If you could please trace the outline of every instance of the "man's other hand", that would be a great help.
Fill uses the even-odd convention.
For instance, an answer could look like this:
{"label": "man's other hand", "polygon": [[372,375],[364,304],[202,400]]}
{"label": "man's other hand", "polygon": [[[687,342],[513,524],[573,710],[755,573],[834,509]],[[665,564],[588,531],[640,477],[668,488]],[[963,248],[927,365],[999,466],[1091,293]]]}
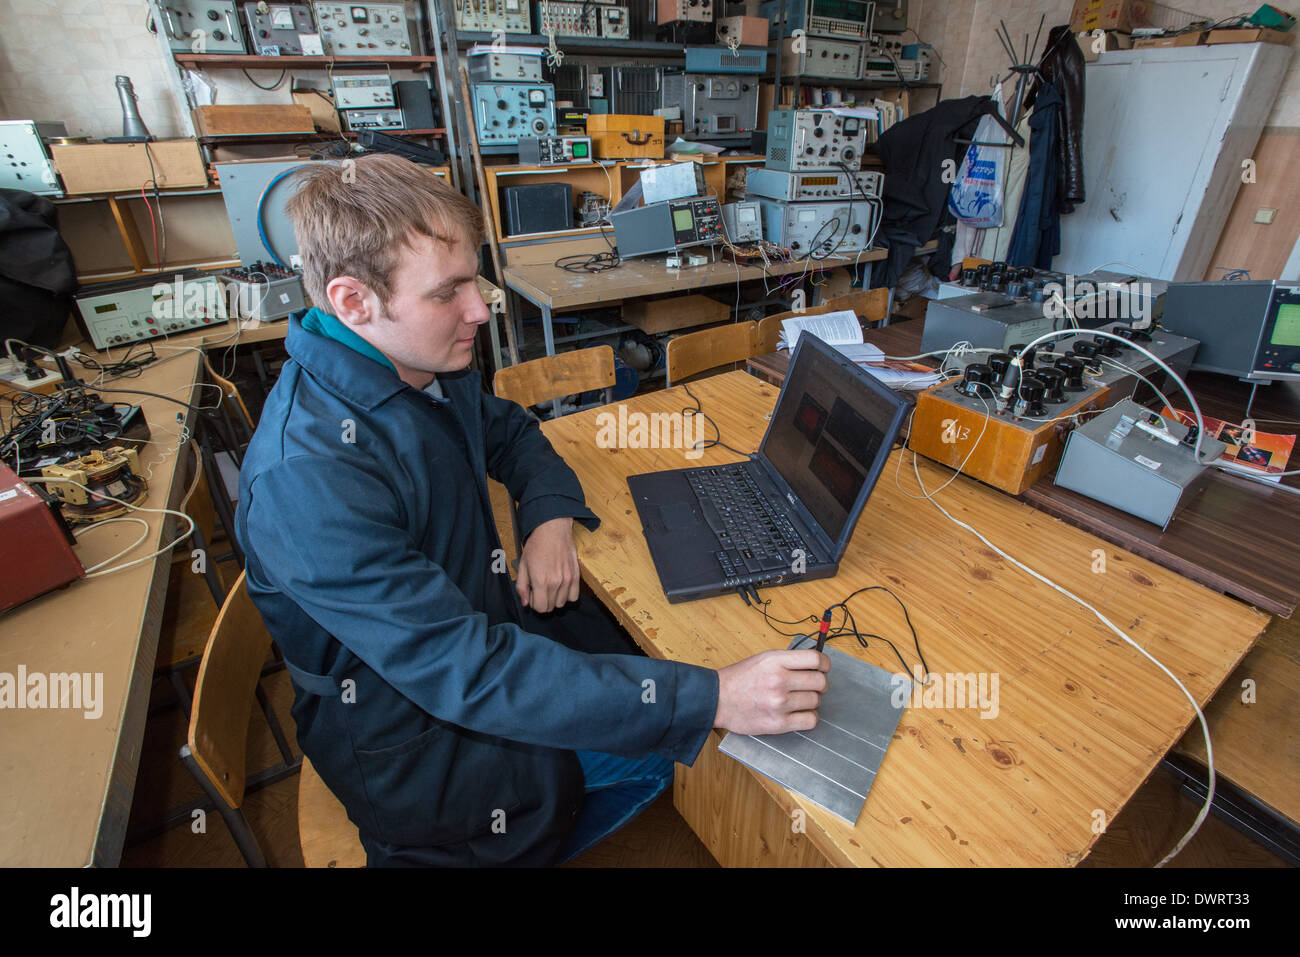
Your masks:
{"label": "man's other hand", "polygon": [[541,524],[534,529],[525,543],[519,563],[516,587],[522,604],[537,613],[549,612],[579,597],[580,572],[572,532],[572,517],[560,517]]}
{"label": "man's other hand", "polygon": [[761,653],[719,670],[718,708],[713,726],[742,734],[773,734],[810,730],[816,726],[821,694],[826,690],[830,660],[826,655],[812,650],[774,651]]}

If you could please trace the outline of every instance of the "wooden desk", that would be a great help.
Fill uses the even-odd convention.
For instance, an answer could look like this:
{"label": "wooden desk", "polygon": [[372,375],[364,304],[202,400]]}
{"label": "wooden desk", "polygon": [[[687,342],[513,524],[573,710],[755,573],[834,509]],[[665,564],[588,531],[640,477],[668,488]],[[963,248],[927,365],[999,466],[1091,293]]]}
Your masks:
{"label": "wooden desk", "polygon": [[[1196,581],[1286,618],[1292,615],[1300,599],[1300,495],[1216,470],[1165,531],[1153,524],[1059,486],[1047,477],[1022,493],[1022,501]],[[1205,414],[1228,421],[1241,421],[1251,387],[1227,377],[1195,371],[1186,378]],[[1295,431],[1300,425],[1270,424],[1268,418],[1300,423],[1300,385],[1278,383],[1260,389],[1253,410],[1262,431]],[[918,355],[924,321],[910,320],[865,332],[865,339],[880,346],[889,355]],[[784,380],[791,356],[786,351],[749,359],[749,370],[778,387]],[[1288,476],[1283,483],[1300,490],[1300,476]],[[1299,456],[1293,458],[1290,469],[1300,468]]]}
{"label": "wooden desk", "polygon": [[[803,261],[775,265],[767,269],[721,262],[669,272],[661,257],[624,260],[617,269],[595,274],[570,273],[555,266],[553,260],[569,254],[562,244],[547,244],[547,261],[505,266],[502,279],[511,293],[525,298],[541,310],[546,354],[556,353],[552,315],[554,309],[587,308],[604,303],[617,303],[623,300],[721,286],[733,286],[737,283],[833,268],[885,259],[888,250],[873,250],[844,258],[830,258],[809,264]],[[932,251],[938,244],[931,243],[917,250],[917,255]]]}
{"label": "wooden desk", "polygon": [[[88,720],[80,710],[0,710],[0,821],[0,864],[7,866],[116,866],[121,854],[137,774],[171,557],[167,552],[139,565],[101,578],[85,579],[40,597],[4,615],[0,628],[0,673],[15,675],[21,665],[29,673],[102,673],[102,716]],[[178,462],[189,450],[176,454],[177,404],[156,398],[129,396],[142,404],[153,440],[140,449],[141,466],[153,469],[146,507],[174,507],[182,491],[175,481]],[[199,353],[181,353],[146,369],[141,376],[114,384],[155,392],[198,404],[203,391],[193,389],[199,372]],[[139,537],[139,525],[124,524],[91,529],[80,538],[76,551],[85,567],[110,557]],[[149,537],[121,560],[145,555],[172,540],[178,521],[158,514],[134,513],[149,523]]]}
{"label": "wooden desk", "polygon": [[[925,502],[907,497],[895,484],[895,462],[890,462],[869,503],[837,578],[764,591],[774,616],[791,619],[819,612],[863,584],[887,584],[906,602],[931,669],[937,672],[994,672],[1000,676],[999,714],[986,721],[974,710],[907,709],[856,827],[718,754],[715,732],[692,768],[677,768],[676,807],[723,864],[952,865],[1076,865],[1094,844],[1096,811],[1112,820],[1194,718],[1189,702],[1165,676],[1080,607],[1013,568]],[[1200,703],[1208,700],[1261,633],[1268,617],[962,476],[938,498],[1016,556],[1095,605],[1180,676]],[[583,577],[649,654],[717,668],[787,643],[736,596],[672,605],[663,597],[625,480],[630,473],[734,461],[736,456],[716,447],[694,461],[667,449],[600,449],[596,444],[598,409],[544,423],[543,430],[582,480],[589,505],[603,521],[599,531],[576,533]],[[728,443],[744,449],[756,448],[779,390],[737,371],[691,384]],[[914,659],[903,616],[887,595],[854,600],[857,615]],[[677,413],[687,401],[683,388],[674,388],[630,399],[629,411]],[[839,649],[893,672],[900,667],[887,646],[875,641],[866,651],[841,639]],[[922,461],[921,473],[932,490],[951,473]],[[1107,548],[1109,572],[1090,572],[1095,548]],[[803,811],[807,833],[792,831],[792,811]],[[905,471],[902,488],[915,492],[915,482]]]}

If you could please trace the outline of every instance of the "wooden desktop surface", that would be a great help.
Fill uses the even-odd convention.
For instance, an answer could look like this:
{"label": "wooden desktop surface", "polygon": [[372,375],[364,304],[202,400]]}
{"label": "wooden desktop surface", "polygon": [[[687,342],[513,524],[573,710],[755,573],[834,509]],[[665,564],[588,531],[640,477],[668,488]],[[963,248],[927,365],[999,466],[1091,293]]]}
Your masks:
{"label": "wooden desktop surface", "polygon": [[[1162,673],[1079,606],[1016,569],[919,498],[909,469],[895,482],[896,451],[878,484],[836,578],[762,591],[773,616],[789,620],[817,613],[862,585],[887,584],[907,605],[932,672],[999,674],[999,713],[984,720],[977,710],[906,709],[859,821],[855,827],[715,752],[721,734],[713,733],[692,770],[678,767],[677,807],[723,863],[829,863],[845,865],[1074,865],[1095,842],[1096,811],[1113,818],[1194,719],[1189,701]],[[1183,679],[1199,703],[1207,701],[1259,636],[1268,617],[963,476],[938,495],[947,508],[1022,560],[1095,605]],[[738,456],[716,447],[689,461],[680,450],[599,448],[598,409],[544,423],[543,430],[582,480],[589,506],[603,521],[597,532],[576,532],[583,577],[650,655],[717,668],[788,643],[736,595],[672,605],[663,596],[625,480],[629,474],[734,461]],[[757,448],[779,390],[745,373],[731,372],[690,384],[728,443],[744,450]],[[878,591],[853,600],[857,620],[893,641],[910,663],[917,658],[897,604]],[[681,386],[628,400],[629,411],[675,413],[690,401]],[[866,650],[843,638],[835,646],[893,673],[902,669],[887,645],[874,640]],[[920,470],[931,490],[952,474],[922,460]],[[1092,573],[1095,549],[1107,552],[1108,572]],[[792,833],[791,813],[806,815],[806,834]]]}
{"label": "wooden desktop surface", "polygon": [[[13,609],[0,618],[0,673],[17,676],[20,666],[29,674],[75,673],[102,674],[101,716],[87,719],[81,709],[3,710],[0,723],[0,866],[116,866],[120,857],[136,779],[171,557],[165,553],[136,566],[99,578],[83,579]],[[177,414],[187,410],[163,399],[104,392],[106,398],[140,403],[151,431],[151,441],[140,448],[141,465],[150,483],[146,508],[174,507],[181,494],[174,482],[180,457],[191,454],[188,447],[176,454]],[[109,384],[150,391],[196,404],[210,404],[214,392],[195,388],[200,360],[199,352],[179,352],[146,369],[139,377]],[[140,526],[127,523],[90,529],[79,538],[76,553],[85,568],[112,556],[139,537]],[[149,523],[148,538],[119,561],[125,562],[150,553],[173,540],[179,520],[152,513],[133,513]]]}
{"label": "wooden desktop surface", "polygon": [[[1292,616],[1300,597],[1300,495],[1214,470],[1207,483],[1194,493],[1166,530],[1055,484],[1048,476],[1020,496],[1029,504],[1206,585],[1284,617]],[[1205,415],[1236,422],[1243,418],[1251,387],[1225,376],[1193,371],[1186,379]],[[1300,384],[1281,382],[1259,388],[1252,411],[1260,430],[1290,434],[1300,430]],[[865,340],[879,345],[888,355],[901,356],[919,354],[923,320],[909,320],[865,332]],[[791,359],[787,351],[753,357],[748,364],[753,373],[778,386],[783,381]],[[1282,483],[1300,490],[1300,476],[1287,476]],[[1300,469],[1300,455],[1293,455],[1289,469]]]}

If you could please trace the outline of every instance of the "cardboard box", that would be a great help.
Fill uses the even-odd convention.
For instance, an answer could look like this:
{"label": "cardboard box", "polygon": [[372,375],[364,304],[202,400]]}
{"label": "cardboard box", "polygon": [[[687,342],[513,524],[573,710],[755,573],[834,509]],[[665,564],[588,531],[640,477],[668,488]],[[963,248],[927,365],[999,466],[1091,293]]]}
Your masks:
{"label": "cardboard box", "polygon": [[1198,31],[1163,37],[1145,37],[1134,40],[1132,45],[1134,49],[1162,48],[1175,47],[1184,47],[1200,45],[1205,43],[1207,35],[1205,31]]}
{"label": "cardboard box", "polygon": [[155,179],[159,188],[206,187],[208,183],[205,165],[196,141],[190,138],[142,143],[106,143],[52,144],[50,148],[53,160],[69,194],[101,193],[123,191],[137,191],[146,184],[152,187]]}
{"label": "cardboard box", "polygon": [[1150,26],[1150,4],[1145,0],[1076,0],[1071,14],[1070,25],[1072,31],[1076,33],[1099,29],[1111,31],[1131,32],[1134,27]]}
{"label": "cardboard box", "polygon": [[1221,29],[1211,31],[1207,42],[1212,45],[1218,44],[1260,42],[1282,45],[1290,45],[1294,43],[1294,34],[1266,28],[1252,28],[1248,29]]}
{"label": "cardboard box", "polygon": [[593,141],[593,151],[596,158],[663,158],[665,154],[665,121],[663,117],[620,114],[592,114],[588,117],[587,132]]}
{"label": "cardboard box", "polygon": [[741,46],[767,47],[769,36],[769,20],[764,17],[740,16],[720,17],[717,22],[717,42],[724,45],[737,36]]}
{"label": "cardboard box", "polygon": [[291,94],[295,104],[306,107],[310,112],[312,121],[318,130],[330,132],[341,132],[340,120],[331,95],[325,91],[315,90],[299,90]]}
{"label": "cardboard box", "polygon": [[647,334],[654,334],[722,321],[730,316],[732,306],[697,294],[652,300],[643,298],[625,302],[622,307],[622,315],[625,322],[635,326]]}
{"label": "cardboard box", "polygon": [[315,132],[311,110],[301,105],[213,105],[197,107],[192,111],[196,129],[200,136],[250,135]]}
{"label": "cardboard box", "polygon": [[1081,32],[1076,35],[1077,40],[1086,62],[1095,62],[1100,56],[1101,52],[1108,50],[1123,50],[1133,48],[1134,42],[1130,34],[1114,31],[1105,31],[1099,44],[1095,33]]}

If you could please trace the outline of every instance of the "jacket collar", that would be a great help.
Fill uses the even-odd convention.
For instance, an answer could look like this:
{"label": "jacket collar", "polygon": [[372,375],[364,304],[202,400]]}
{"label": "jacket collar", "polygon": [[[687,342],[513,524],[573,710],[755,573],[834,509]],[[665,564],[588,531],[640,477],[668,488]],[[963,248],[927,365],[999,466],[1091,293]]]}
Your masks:
{"label": "jacket collar", "polygon": [[[408,387],[398,376],[394,367],[381,353],[333,316],[318,309],[291,316],[286,341],[286,350],[308,373],[334,394],[369,411],[377,407]],[[432,401],[440,403],[434,396],[424,393]]]}

